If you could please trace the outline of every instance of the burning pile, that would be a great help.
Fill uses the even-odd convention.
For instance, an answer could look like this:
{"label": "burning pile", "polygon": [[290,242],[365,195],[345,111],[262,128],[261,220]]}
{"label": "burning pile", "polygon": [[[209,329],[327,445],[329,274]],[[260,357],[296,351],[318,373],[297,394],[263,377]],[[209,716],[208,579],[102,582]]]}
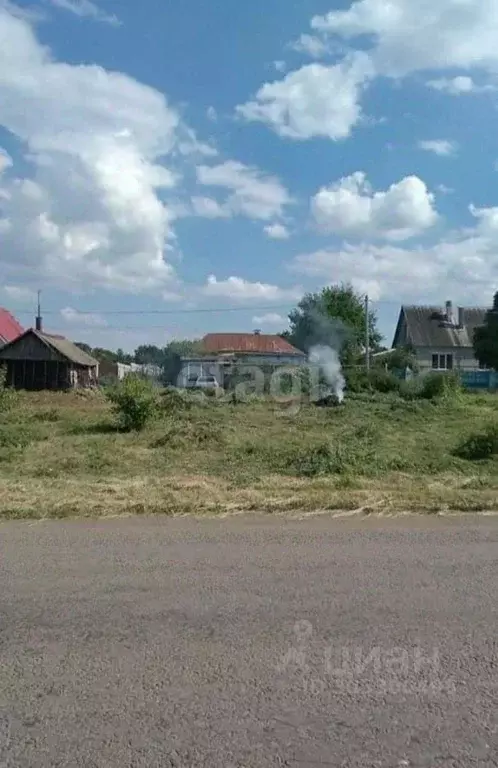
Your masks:
{"label": "burning pile", "polygon": [[321,345],[316,345],[311,348],[309,355],[309,362],[314,365],[318,366],[329,388],[324,392],[315,400],[315,404],[319,406],[337,406],[343,403],[346,383],[341,368],[341,364],[337,352],[329,346]]}

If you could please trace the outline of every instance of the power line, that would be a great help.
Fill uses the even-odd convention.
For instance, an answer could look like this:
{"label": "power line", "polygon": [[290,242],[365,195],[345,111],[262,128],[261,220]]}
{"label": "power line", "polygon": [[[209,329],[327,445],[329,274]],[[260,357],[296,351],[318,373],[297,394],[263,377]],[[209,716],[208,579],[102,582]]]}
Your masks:
{"label": "power line", "polygon": [[[74,312],[80,315],[96,314],[97,315],[130,315],[134,316],[155,315],[169,315],[184,314],[207,313],[244,312],[265,312],[279,310],[288,310],[289,304],[283,305],[268,305],[256,307],[243,307],[211,308],[182,309],[166,310],[113,310],[91,309],[74,309]],[[16,314],[22,315],[27,314],[32,315],[34,310],[23,309],[13,310]],[[61,315],[61,310],[46,310],[43,315]]]}

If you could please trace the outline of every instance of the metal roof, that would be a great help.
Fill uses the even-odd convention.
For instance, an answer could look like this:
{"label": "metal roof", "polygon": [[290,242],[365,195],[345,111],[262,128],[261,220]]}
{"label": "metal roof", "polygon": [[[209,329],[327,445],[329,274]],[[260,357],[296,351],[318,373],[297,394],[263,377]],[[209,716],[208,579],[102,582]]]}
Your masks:
{"label": "metal roof", "polygon": [[34,330],[33,332],[44,341],[69,360],[76,364],[88,367],[93,367],[98,365],[98,361],[76,345],[71,341],[62,336],[49,334]]}
{"label": "metal roof", "polygon": [[202,342],[202,348],[205,353],[237,353],[270,354],[302,355],[303,353],[291,345],[288,341],[277,335],[254,333],[210,333],[205,336]]}
{"label": "metal roof", "polygon": [[415,347],[429,347],[450,348],[454,347],[473,348],[473,330],[484,323],[487,309],[483,308],[463,308],[464,318],[463,326],[461,328],[455,323],[449,323],[445,318],[445,312],[439,306],[402,306],[394,339],[393,346],[397,346],[397,341],[404,320],[407,328],[407,341]]}
{"label": "metal roof", "polygon": [[18,322],[10,312],[4,308],[0,308],[0,342],[5,343],[9,343],[22,334],[24,330]]}
{"label": "metal roof", "polygon": [[19,336],[0,349],[0,358],[9,359],[9,349],[13,348],[20,340],[28,335],[33,335],[37,338],[44,344],[50,347],[72,363],[86,367],[93,367],[98,366],[98,361],[82,350],[74,343],[62,336],[49,334],[30,328]]}

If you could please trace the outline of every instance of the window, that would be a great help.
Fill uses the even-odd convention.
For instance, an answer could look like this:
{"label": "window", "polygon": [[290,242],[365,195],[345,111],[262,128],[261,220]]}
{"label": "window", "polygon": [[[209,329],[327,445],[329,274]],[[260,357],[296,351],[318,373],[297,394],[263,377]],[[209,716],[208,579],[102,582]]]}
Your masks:
{"label": "window", "polygon": [[432,370],[453,370],[453,354],[432,354]]}
{"label": "window", "polygon": [[489,370],[488,366],[484,364],[479,362],[478,365],[479,370]]}

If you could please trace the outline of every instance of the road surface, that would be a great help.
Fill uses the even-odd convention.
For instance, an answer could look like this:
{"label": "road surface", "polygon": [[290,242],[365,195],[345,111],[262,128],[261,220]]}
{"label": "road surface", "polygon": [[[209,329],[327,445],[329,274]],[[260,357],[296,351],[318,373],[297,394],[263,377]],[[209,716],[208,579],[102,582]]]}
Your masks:
{"label": "road surface", "polygon": [[90,768],[246,768],[326,766],[445,766],[498,766],[497,518],[354,520],[242,518],[217,520],[155,519],[0,524],[0,766]]}

